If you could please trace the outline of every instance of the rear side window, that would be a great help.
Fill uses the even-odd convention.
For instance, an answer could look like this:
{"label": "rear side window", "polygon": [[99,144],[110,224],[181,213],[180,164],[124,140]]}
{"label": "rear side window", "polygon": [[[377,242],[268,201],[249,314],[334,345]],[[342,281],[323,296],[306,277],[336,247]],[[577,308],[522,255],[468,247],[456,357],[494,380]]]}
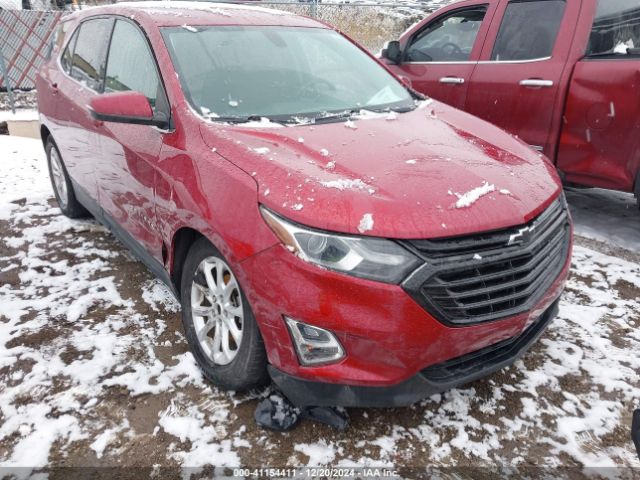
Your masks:
{"label": "rear side window", "polygon": [[550,57],[554,47],[566,5],[565,0],[543,0],[535,1],[522,0],[518,1],[511,1],[507,6],[496,40],[492,54],[491,60],[498,61],[523,61]]}
{"label": "rear side window", "polygon": [[134,25],[126,21],[118,20],[115,26],[108,57],[105,82],[105,91],[109,92],[130,90],[142,93],[148,98],[151,106],[155,108],[160,82],[153,57],[147,42],[140,30]]}
{"label": "rear side window", "polygon": [[597,9],[587,50],[587,55],[617,55],[640,54],[640,0],[598,0]]}
{"label": "rear side window", "polygon": [[486,13],[486,7],[482,6],[468,9],[460,10],[440,18],[431,23],[412,40],[406,52],[406,61],[412,62],[435,61],[464,61],[468,60],[472,51],[481,25]]}
{"label": "rear side window", "polygon": [[95,91],[100,91],[104,72],[106,52],[112,25],[112,20],[103,18],[83,22],[80,27],[76,42],[72,60],[70,73],[72,77]]}

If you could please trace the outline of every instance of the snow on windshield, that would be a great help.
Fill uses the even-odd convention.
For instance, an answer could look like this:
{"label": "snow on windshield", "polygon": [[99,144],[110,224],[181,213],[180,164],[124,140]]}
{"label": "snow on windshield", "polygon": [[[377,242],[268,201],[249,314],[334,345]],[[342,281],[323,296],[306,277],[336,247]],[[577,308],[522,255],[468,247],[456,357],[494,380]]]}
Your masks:
{"label": "snow on windshield", "polygon": [[195,110],[215,121],[247,122],[266,118],[275,121],[299,122],[325,116],[369,110],[404,110],[416,108],[414,97],[397,79],[340,34],[330,29],[274,26],[223,26],[190,28],[163,28],[162,33],[169,48],[173,63],[187,98]]}

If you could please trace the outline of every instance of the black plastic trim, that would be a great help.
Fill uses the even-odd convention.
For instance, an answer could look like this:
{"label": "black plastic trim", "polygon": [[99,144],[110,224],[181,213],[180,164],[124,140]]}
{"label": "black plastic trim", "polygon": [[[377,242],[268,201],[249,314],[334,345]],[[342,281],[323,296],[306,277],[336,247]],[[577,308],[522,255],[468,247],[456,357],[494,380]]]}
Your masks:
{"label": "black plastic trim", "polygon": [[[560,274],[568,259],[570,243],[570,221],[568,212],[563,200],[559,198],[548,208],[528,224],[503,230],[463,237],[438,240],[417,240],[400,242],[426,262],[400,285],[417,303],[443,324],[453,327],[461,327],[499,320],[526,312],[537,304]],[[518,233],[524,227],[530,227],[535,233],[530,240],[518,245],[508,245],[511,235]],[[504,264],[508,266],[506,270],[496,270]],[[460,279],[447,277],[459,275]],[[476,272],[466,276],[466,272]]]}
{"label": "black plastic trim", "polygon": [[[162,129],[165,129],[169,127],[169,123],[166,119],[157,117],[149,117],[127,116],[106,114],[97,112],[89,107],[88,109],[91,115],[94,119],[106,122],[123,123],[127,124],[144,125],[155,126]],[[163,118],[164,114],[162,114]]]}
{"label": "black plastic trim", "polygon": [[428,367],[404,382],[388,387],[371,387],[315,382],[286,374],[272,365],[268,367],[271,378],[289,400],[297,406],[388,407],[408,406],[431,395],[449,390],[487,376],[510,365],[522,356],[538,339],[560,310],[558,298],[547,310],[520,335],[499,343],[448,361]]}
{"label": "black plastic trim", "polygon": [[133,253],[135,257],[145,265],[147,269],[167,285],[175,297],[179,300],[179,295],[172,281],[168,272],[161,263],[156,260],[145,248],[110,216],[104,210],[88,193],[87,191],[72,179],[72,184],[76,198],[97,220],[107,228]]}

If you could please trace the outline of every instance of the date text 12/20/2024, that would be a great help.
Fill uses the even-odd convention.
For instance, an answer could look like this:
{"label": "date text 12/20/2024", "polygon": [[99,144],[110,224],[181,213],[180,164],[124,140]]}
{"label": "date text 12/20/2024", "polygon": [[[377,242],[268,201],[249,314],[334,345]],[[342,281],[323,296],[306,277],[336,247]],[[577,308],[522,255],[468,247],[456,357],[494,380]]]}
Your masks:
{"label": "date text 12/20/2024", "polygon": [[386,468],[306,468],[258,468],[252,469],[246,468],[234,469],[233,472],[234,477],[255,478],[399,478],[398,470]]}

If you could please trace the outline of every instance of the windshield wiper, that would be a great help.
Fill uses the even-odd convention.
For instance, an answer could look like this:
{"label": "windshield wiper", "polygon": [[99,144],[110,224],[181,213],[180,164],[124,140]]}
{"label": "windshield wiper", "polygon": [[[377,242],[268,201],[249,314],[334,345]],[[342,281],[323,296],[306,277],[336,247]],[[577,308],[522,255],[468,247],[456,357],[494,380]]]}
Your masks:
{"label": "windshield wiper", "polygon": [[210,121],[229,123],[247,123],[255,121],[260,121],[265,117],[254,115],[247,116],[209,116]]}
{"label": "windshield wiper", "polygon": [[320,124],[324,123],[328,123],[339,122],[344,120],[348,120],[358,113],[359,113],[359,110],[350,110],[336,113],[332,113],[322,114],[317,116],[313,118],[313,123]]}
{"label": "windshield wiper", "polygon": [[390,110],[397,113],[407,113],[416,109],[417,107],[417,105],[415,103],[411,105],[406,107],[391,108]]}

